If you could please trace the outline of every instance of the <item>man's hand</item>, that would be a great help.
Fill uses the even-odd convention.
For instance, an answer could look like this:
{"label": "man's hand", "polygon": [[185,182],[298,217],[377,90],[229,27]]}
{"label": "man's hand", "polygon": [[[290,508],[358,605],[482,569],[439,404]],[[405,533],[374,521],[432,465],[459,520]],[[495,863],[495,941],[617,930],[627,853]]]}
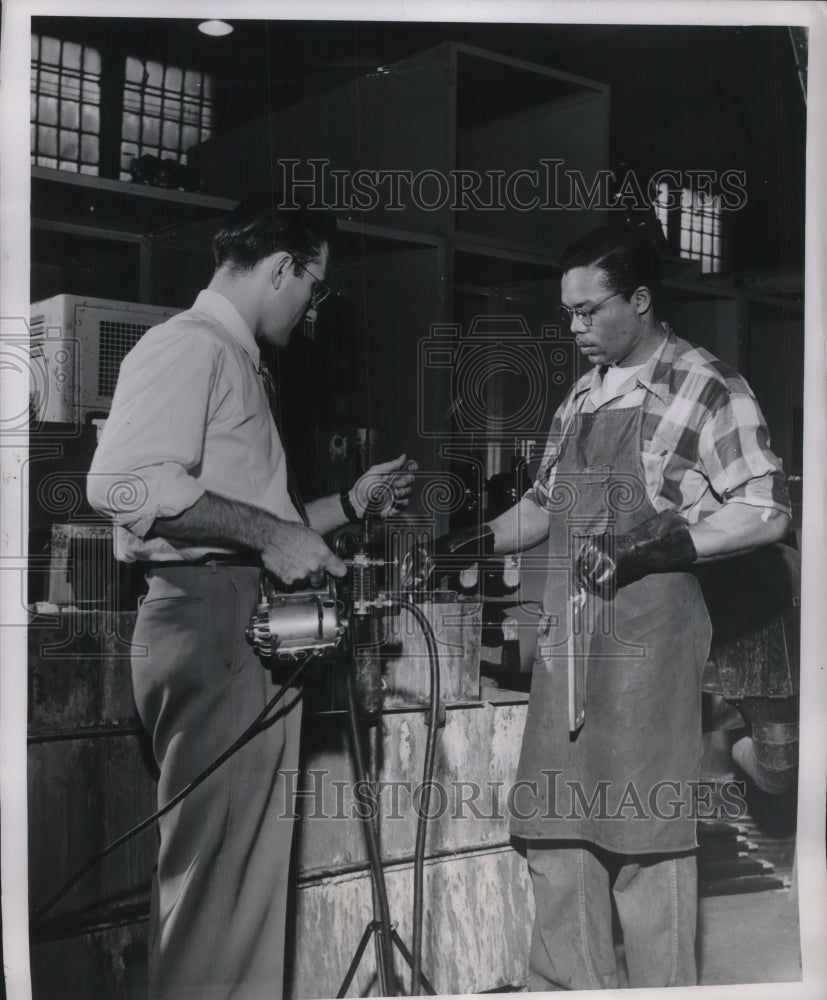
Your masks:
{"label": "man's hand", "polygon": [[306,579],[314,586],[321,585],[325,571],[339,578],[347,573],[346,565],[330,550],[317,532],[297,522],[283,520],[260,508],[207,492],[191,507],[172,518],[156,518],[152,534],[178,543],[234,549],[244,552],[258,553],[266,570],[287,585]]}
{"label": "man's hand", "polygon": [[280,522],[261,549],[262,562],[267,571],[288,586],[306,578],[314,586],[320,586],[325,572],[341,578],[347,573],[347,567],[328,547],[318,533],[301,524],[290,522]]}
{"label": "man's hand", "polygon": [[413,472],[419,467],[414,460],[408,460],[404,453],[397,458],[391,461],[374,465],[361,476],[349,492],[349,497],[358,516],[363,517],[366,511],[383,519],[404,509],[408,506],[414,480]]}
{"label": "man's hand", "polygon": [[579,551],[574,568],[575,584],[584,587],[588,592],[612,600],[619,587],[652,573],[686,568],[697,560],[697,553],[686,521],[674,511],[664,511],[649,518],[627,534],[615,537],[607,533],[586,538]]}

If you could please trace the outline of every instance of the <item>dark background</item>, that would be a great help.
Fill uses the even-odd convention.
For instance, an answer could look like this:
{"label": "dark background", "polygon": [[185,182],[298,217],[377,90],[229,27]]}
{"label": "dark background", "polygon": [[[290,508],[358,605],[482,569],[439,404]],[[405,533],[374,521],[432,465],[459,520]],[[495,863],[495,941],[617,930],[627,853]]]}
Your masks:
{"label": "dark background", "polygon": [[[805,108],[788,29],[762,26],[724,27],[357,22],[285,21],[233,21],[233,35],[213,39],[198,32],[194,20],[33,18],[33,29],[100,46],[104,59],[104,73],[121,64],[126,53],[214,73],[217,83],[215,135],[450,39],[600,81],[611,86],[611,164],[617,169],[631,168],[641,178],[661,169],[746,170],[748,204],[739,214],[733,250],[734,271],[803,266]],[[114,147],[104,157],[102,176],[117,176],[117,133]],[[490,103],[497,95],[483,91],[478,100]],[[530,105],[530,94],[517,97]]]}

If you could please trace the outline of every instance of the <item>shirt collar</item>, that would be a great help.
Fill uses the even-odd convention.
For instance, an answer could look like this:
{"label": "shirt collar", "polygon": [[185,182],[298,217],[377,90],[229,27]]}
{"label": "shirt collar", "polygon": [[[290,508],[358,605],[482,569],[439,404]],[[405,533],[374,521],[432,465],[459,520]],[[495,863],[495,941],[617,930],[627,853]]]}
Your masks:
{"label": "shirt collar", "polygon": [[674,372],[673,365],[676,353],[677,339],[675,333],[666,323],[661,323],[666,335],[665,339],[638,374],[637,382],[660,399],[664,404],[668,403],[673,394],[672,380]]}
{"label": "shirt collar", "polygon": [[[668,403],[673,393],[672,385],[673,365],[677,345],[675,332],[665,323],[661,323],[666,335],[664,340],[638,373],[636,383],[651,392],[663,402]],[[601,367],[597,365],[594,370],[581,378],[573,388],[573,395],[575,399],[598,388],[602,380]]]}
{"label": "shirt collar", "polygon": [[208,288],[200,291],[192,309],[200,309],[208,313],[219,322],[248,354],[257,370],[260,366],[260,351],[252,331],[236,308],[227,298],[217,291]]}

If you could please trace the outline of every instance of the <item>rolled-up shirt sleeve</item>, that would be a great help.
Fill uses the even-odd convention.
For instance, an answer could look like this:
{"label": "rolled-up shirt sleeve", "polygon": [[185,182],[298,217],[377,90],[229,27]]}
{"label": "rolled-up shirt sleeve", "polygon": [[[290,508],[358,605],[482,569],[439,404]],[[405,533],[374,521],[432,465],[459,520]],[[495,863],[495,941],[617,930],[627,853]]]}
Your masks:
{"label": "rolled-up shirt sleeve", "polygon": [[176,329],[174,333],[161,327],[149,332],[123,362],[110,414],[104,427],[87,479],[87,494],[91,506],[142,539],[158,517],[174,517],[194,505],[206,490],[191,474],[202,460],[205,428],[211,403],[211,393],[216,377],[217,356],[208,339],[191,329]]}
{"label": "rolled-up shirt sleeve", "polygon": [[771,449],[768,429],[758,404],[753,395],[747,390],[728,394],[710,415],[702,427],[699,440],[699,457],[713,490],[724,503],[736,502],[790,513],[790,504],[786,481],[780,461]]}

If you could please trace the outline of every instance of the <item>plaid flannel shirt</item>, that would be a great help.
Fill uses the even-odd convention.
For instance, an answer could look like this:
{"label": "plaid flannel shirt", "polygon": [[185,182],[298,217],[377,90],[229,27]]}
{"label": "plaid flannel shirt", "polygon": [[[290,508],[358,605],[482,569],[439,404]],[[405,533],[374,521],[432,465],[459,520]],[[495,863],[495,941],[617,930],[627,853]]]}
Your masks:
{"label": "plaid flannel shirt", "polygon": [[[708,352],[679,338],[664,323],[667,339],[637,375],[635,392],[641,393],[644,409],[641,458],[647,496],[657,512],[669,509],[679,512],[689,523],[696,523],[726,504],[735,502],[790,513],[790,502],[780,461],[771,450],[768,430],[757,401],[743,378]],[[601,378],[597,369],[576,382],[553,417],[548,441],[535,483],[525,495],[543,508],[549,507],[549,493],[554,484],[556,464],[567,437],[575,429],[577,415],[588,408],[589,395]],[[605,404],[609,407],[624,406],[623,396]]]}

